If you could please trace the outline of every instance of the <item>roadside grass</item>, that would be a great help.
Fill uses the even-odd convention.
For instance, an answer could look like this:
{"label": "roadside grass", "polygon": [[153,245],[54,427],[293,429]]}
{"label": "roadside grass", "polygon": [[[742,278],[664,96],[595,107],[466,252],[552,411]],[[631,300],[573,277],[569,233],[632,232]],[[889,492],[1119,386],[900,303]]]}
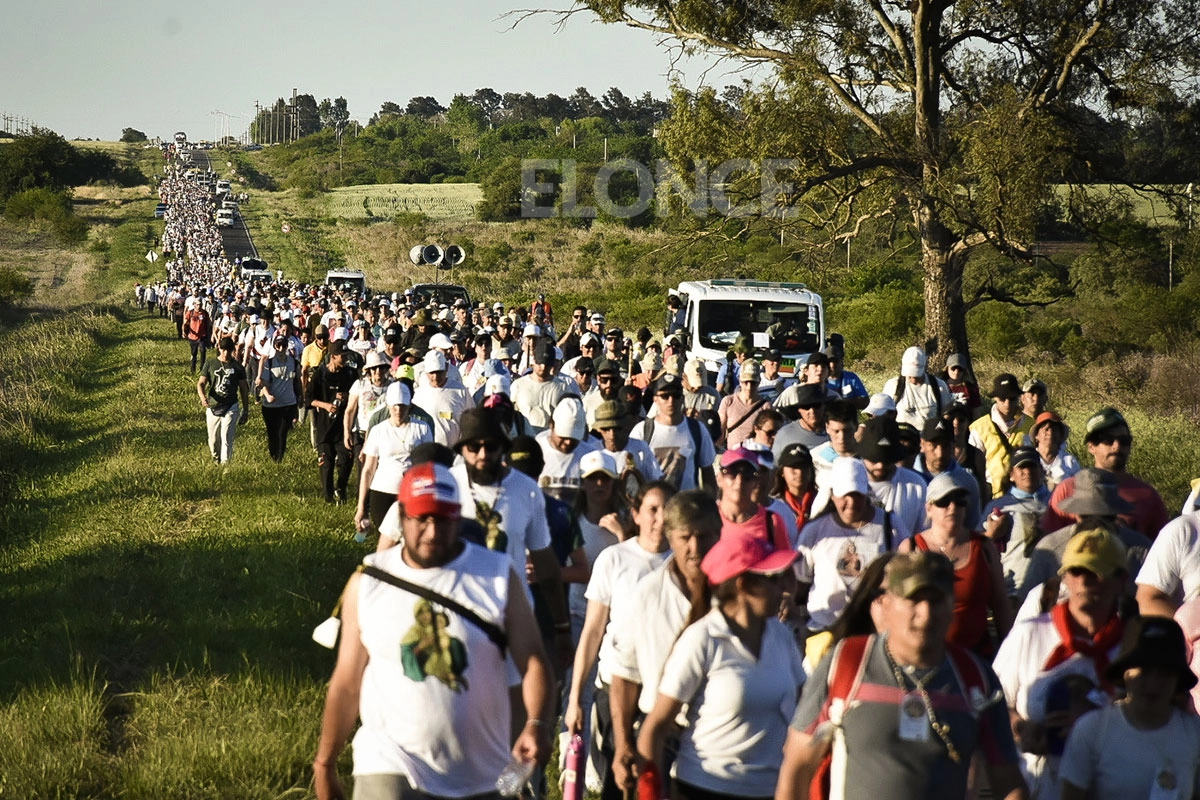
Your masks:
{"label": "roadside grass", "polygon": [[0,606],[0,786],[0,797],[307,797],[324,690],[333,655],[310,642],[310,629],[328,614],[347,576],[366,550],[350,538],[350,511],[321,503],[315,459],[303,432],[295,433],[283,466],[268,460],[260,416],[241,429],[233,463],[224,469],[211,464],[204,441],[204,425],[186,363],[187,351],[168,322],[129,307],[134,280],[148,275],[140,204],[101,207],[100,236],[110,247],[90,253],[97,267],[87,283],[96,305],[32,318],[0,335],[9,356],[0,367]]}

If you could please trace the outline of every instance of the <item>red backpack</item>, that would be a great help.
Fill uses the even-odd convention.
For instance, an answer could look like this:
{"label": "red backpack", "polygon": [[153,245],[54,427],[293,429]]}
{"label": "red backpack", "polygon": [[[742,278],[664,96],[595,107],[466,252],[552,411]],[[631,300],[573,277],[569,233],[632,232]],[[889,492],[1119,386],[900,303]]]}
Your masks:
{"label": "red backpack", "polygon": [[[842,720],[857,696],[865,671],[869,653],[876,635],[863,635],[845,638],[835,646],[828,675],[828,694],[814,725],[814,731],[827,723],[832,726],[831,745],[818,765],[810,784],[809,800],[826,800],[830,797],[834,740],[841,735]],[[969,708],[977,708],[986,697],[984,673],[976,657],[964,648],[947,643],[947,654]]]}

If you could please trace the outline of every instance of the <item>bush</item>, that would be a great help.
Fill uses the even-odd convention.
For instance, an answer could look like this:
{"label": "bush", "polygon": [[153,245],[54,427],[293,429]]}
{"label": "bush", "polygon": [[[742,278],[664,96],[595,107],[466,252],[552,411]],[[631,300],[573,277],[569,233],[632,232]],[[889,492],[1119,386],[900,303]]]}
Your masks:
{"label": "bush", "polygon": [[919,291],[892,286],[850,299],[832,302],[827,310],[827,319],[837,321],[838,330],[845,335],[847,346],[847,361],[861,358],[866,352],[877,349],[893,350],[898,343],[916,343],[921,337],[924,308],[923,296]]}
{"label": "bush", "polygon": [[31,280],[23,273],[10,266],[0,266],[0,308],[9,308],[29,298],[33,293],[33,285]]}
{"label": "bush", "polygon": [[5,205],[5,215],[8,220],[16,222],[45,223],[50,226],[59,240],[65,244],[75,244],[86,240],[88,228],[85,221],[75,216],[73,206],[69,194],[45,188],[24,190],[13,195]]}

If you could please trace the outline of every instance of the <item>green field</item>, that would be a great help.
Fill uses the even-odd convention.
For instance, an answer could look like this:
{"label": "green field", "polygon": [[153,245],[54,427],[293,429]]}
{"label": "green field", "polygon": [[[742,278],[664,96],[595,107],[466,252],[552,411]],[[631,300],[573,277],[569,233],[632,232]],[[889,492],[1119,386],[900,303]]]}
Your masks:
{"label": "green field", "polygon": [[401,214],[421,214],[433,220],[473,219],[475,206],[483,198],[479,184],[454,183],[450,184],[393,184],[352,186],[333,189],[326,197],[327,210],[331,216],[349,219],[368,219],[372,218],[391,219]]}
{"label": "green field", "polygon": [[[1101,200],[1109,198],[1119,199],[1130,204],[1134,218],[1139,219],[1151,225],[1162,226],[1173,226],[1179,223],[1175,215],[1175,209],[1167,199],[1156,192],[1161,191],[1170,191],[1182,195],[1186,194],[1186,186],[1151,186],[1144,190],[1138,190],[1128,186],[1113,184],[1093,184],[1084,189],[1091,200]],[[1055,193],[1060,202],[1066,204],[1069,194],[1068,187],[1064,185],[1055,186]],[[1200,191],[1196,191],[1195,199],[1200,206]]]}

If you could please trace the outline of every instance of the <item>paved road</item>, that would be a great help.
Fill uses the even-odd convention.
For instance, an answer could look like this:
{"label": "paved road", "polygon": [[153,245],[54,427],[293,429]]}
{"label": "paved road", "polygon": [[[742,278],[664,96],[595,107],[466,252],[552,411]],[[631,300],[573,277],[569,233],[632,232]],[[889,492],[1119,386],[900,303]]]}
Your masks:
{"label": "paved road", "polygon": [[[231,261],[240,256],[258,258],[258,253],[253,243],[248,229],[243,218],[239,215],[232,226],[217,228],[221,234],[226,257]],[[196,149],[192,149],[192,163],[197,169],[206,170],[210,168],[211,160],[207,151]],[[223,176],[223,161],[215,167],[218,175]]]}

